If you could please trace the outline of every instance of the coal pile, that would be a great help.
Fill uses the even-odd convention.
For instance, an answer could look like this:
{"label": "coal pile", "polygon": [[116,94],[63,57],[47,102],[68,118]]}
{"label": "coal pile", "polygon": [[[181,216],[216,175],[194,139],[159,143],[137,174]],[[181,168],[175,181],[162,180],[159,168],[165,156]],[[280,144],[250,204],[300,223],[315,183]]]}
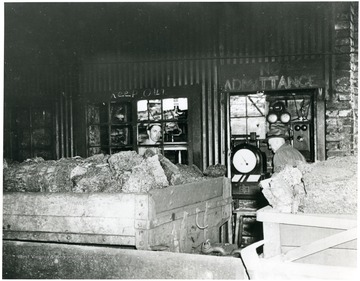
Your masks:
{"label": "coal pile", "polygon": [[195,166],[179,165],[175,165],[168,159],[161,155],[155,155],[150,152],[142,156],[133,151],[125,151],[110,155],[98,154],[88,158],[75,157],[73,158],[63,158],[57,161],[53,160],[46,161],[41,158],[37,158],[29,159],[21,163],[16,163],[4,162],[3,175],[4,191],[11,192],[73,192],[77,193],[88,192],[117,192],[140,193],[147,192],[152,189],[164,188],[171,185],[179,185],[193,182],[201,180],[205,178],[202,172]]}
{"label": "coal pile", "polygon": [[357,212],[357,156],[349,156],[347,157],[338,157],[329,159],[325,161],[320,161],[313,163],[304,163],[295,168],[291,167],[287,167],[279,173],[275,173],[271,178],[261,182],[262,191],[271,206],[275,209],[281,212],[295,213],[300,212],[304,213],[343,214],[355,215]]}

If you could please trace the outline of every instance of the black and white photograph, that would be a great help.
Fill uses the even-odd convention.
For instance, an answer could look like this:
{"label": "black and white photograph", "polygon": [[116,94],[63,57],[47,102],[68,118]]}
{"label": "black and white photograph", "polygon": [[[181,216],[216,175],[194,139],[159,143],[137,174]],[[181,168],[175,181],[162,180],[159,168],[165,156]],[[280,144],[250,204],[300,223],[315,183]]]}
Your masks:
{"label": "black and white photograph", "polygon": [[358,1],[39,1],[2,1],[1,99],[2,187],[2,279],[152,279],[299,280],[359,280],[359,257],[357,252],[358,190]]}

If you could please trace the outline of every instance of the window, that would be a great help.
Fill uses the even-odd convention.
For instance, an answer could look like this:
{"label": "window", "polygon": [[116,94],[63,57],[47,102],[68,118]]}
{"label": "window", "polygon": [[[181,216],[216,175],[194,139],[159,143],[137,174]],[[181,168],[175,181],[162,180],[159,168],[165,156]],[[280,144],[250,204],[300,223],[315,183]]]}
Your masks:
{"label": "window", "polygon": [[[188,98],[166,98],[164,99],[147,99],[137,101],[137,141],[139,153],[141,154],[147,149],[155,150],[159,149],[163,155],[175,163],[188,164]],[[152,127],[156,125],[156,129]]]}
{"label": "window", "polygon": [[[121,151],[138,149],[139,153],[143,154],[147,149],[156,150],[175,163],[188,164],[188,98],[166,98],[162,99],[147,99],[127,101],[117,101],[94,103],[87,104],[86,116],[87,120],[87,144],[88,156],[101,153],[108,154],[113,154]],[[150,137],[148,131],[151,125],[157,125],[152,131],[154,141],[149,141]]]}
{"label": "window", "polygon": [[53,117],[51,107],[29,106],[30,107],[16,107],[14,111],[15,117],[13,123],[15,144],[14,145],[14,159],[21,161],[30,158],[37,157],[41,157],[46,160],[53,159],[54,154],[53,143]]}
{"label": "window", "polygon": [[259,139],[264,139],[266,134],[266,118],[265,120],[266,104],[265,95],[261,94],[253,93],[255,94],[239,95],[234,95],[230,96],[230,116],[231,132],[233,137],[237,136],[246,138],[245,136],[255,132]]}
{"label": "window", "polygon": [[131,107],[131,102],[110,102],[106,103],[87,104],[87,120],[88,128],[87,133],[88,154],[89,156],[101,153],[108,154],[112,154],[120,151],[133,149],[132,138]]}

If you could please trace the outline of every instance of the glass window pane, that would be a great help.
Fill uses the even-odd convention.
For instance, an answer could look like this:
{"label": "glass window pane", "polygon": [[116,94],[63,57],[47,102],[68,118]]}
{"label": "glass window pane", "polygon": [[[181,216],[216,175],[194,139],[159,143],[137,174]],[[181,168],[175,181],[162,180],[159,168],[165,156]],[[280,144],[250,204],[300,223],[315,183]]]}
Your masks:
{"label": "glass window pane", "polygon": [[188,110],[188,99],[186,98],[179,98],[178,101],[178,105],[180,110]]}
{"label": "glass window pane", "polygon": [[187,117],[187,98],[181,98],[179,99],[173,98],[169,99],[164,99],[163,102],[163,111],[164,118],[165,120],[169,120],[186,119]]}
{"label": "glass window pane", "polygon": [[89,106],[88,104],[87,115],[87,116],[89,124],[96,124],[100,123],[100,109],[98,105],[90,104]]}
{"label": "glass window pane", "polygon": [[252,96],[248,96],[247,105],[247,116],[252,116],[250,117],[259,116],[263,116],[265,115],[266,107],[266,101],[265,96],[260,97]]}
{"label": "glass window pane", "polygon": [[89,126],[88,135],[89,133],[88,138],[89,138],[88,140],[89,146],[99,146],[101,145],[100,138],[100,126],[96,125],[92,125],[94,126]]}
{"label": "glass window pane", "polygon": [[232,135],[245,135],[246,133],[246,118],[238,118],[236,119],[231,119],[231,131]]}
{"label": "glass window pane", "polygon": [[287,102],[287,106],[286,110],[290,113],[292,121],[293,120],[311,120],[312,113],[311,110],[311,102],[310,98],[308,99],[304,99],[288,100]]}
{"label": "glass window pane", "polygon": [[124,103],[124,104],[115,103],[117,104],[112,103],[110,107],[111,111],[111,122],[114,123],[119,123],[128,122],[129,118],[129,105]]}
{"label": "glass window pane", "polygon": [[117,127],[113,126],[111,129],[111,145],[113,146],[128,145],[129,143],[129,128],[125,127]]}
{"label": "glass window pane", "polygon": [[168,123],[165,123],[164,142],[186,142],[188,139],[187,127],[187,123],[177,122],[166,122]]}
{"label": "glass window pane", "polygon": [[149,120],[155,121],[159,121],[161,118],[161,110],[162,112],[161,100],[149,100],[148,106],[149,116]]}
{"label": "glass window pane", "polygon": [[137,115],[138,121],[141,121],[148,120],[147,100],[141,100],[137,102]]}
{"label": "glass window pane", "polygon": [[230,113],[231,117],[242,117],[246,116],[246,96],[230,96]]}
{"label": "glass window pane", "polygon": [[94,156],[92,155],[100,154],[101,152],[101,148],[99,147],[92,147],[90,148],[89,149],[89,156]]}
{"label": "glass window pane", "polygon": [[247,135],[248,135],[252,132],[256,132],[256,135],[260,136],[257,138],[259,139],[265,139],[266,137],[266,117],[256,117],[252,118],[250,117],[248,118],[247,119]]}
{"label": "glass window pane", "polygon": [[173,111],[175,109],[174,98],[170,98],[166,99],[163,99],[163,110],[166,111],[171,110]]}

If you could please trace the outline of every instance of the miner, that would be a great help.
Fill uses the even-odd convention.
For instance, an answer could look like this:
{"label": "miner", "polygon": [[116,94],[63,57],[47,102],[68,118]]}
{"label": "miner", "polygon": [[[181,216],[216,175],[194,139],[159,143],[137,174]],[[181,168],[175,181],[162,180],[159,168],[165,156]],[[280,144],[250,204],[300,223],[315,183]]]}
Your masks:
{"label": "miner", "polygon": [[304,156],[288,142],[289,136],[288,129],[287,131],[286,126],[278,125],[274,125],[270,129],[267,135],[267,139],[269,147],[274,153],[273,160],[273,169],[274,173],[279,172],[287,165],[289,165],[293,167],[297,166],[299,162],[307,162]]}
{"label": "miner", "polygon": [[160,149],[154,145],[158,145],[162,134],[161,124],[157,123],[152,123],[147,126],[147,139],[146,139],[140,144],[143,145],[148,145],[152,147],[139,147],[139,154],[142,155],[144,154],[146,150],[150,150],[156,154],[160,154]]}

